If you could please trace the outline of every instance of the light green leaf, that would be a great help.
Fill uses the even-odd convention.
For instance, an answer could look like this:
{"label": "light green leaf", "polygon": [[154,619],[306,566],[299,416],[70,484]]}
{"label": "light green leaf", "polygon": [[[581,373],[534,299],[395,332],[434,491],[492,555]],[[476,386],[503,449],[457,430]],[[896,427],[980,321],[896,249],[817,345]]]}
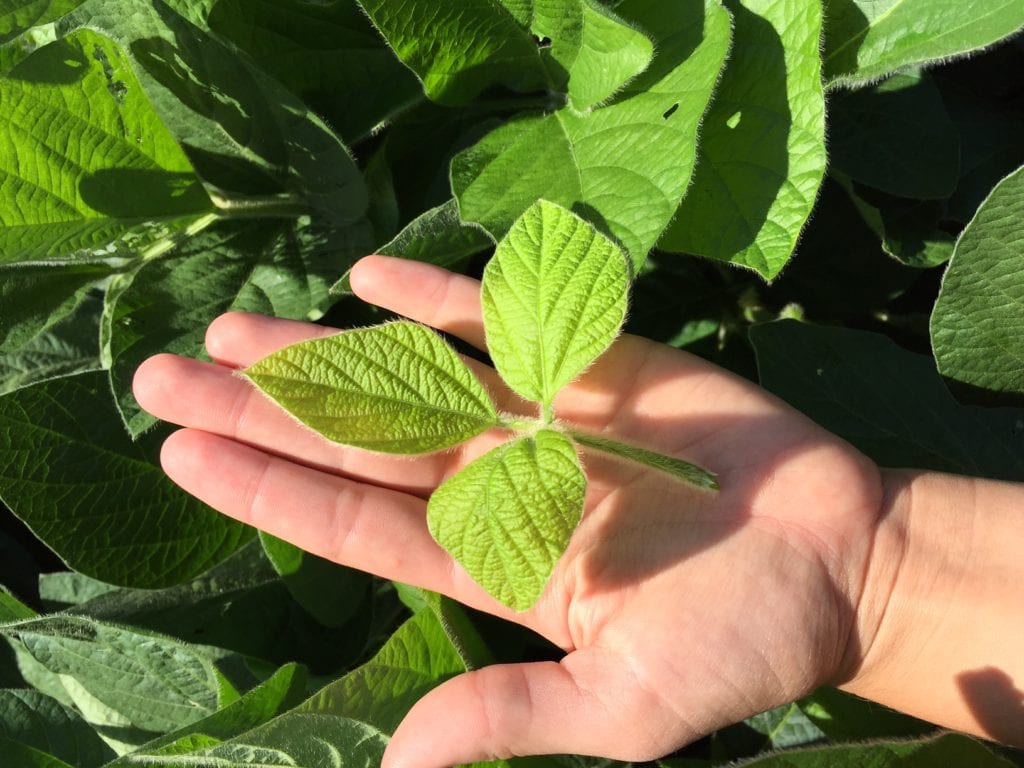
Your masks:
{"label": "light green leaf", "polygon": [[732,764],[737,768],[832,768],[843,765],[877,768],[947,768],[951,766],[970,766],[974,768],[1012,768],[1012,763],[994,753],[981,742],[961,734],[947,733],[937,737],[914,741],[896,741],[861,744],[842,744],[823,747],[791,750]]}
{"label": "light green leaf", "polygon": [[[452,199],[439,206],[427,210],[412,221],[389,242],[374,251],[379,254],[435,264],[451,270],[458,270],[463,267],[469,258],[494,246],[494,242],[484,229],[478,225],[461,221],[456,200]],[[340,281],[331,288],[332,292],[351,292],[349,276],[347,272]]]}
{"label": "light green leaf", "polygon": [[265,554],[295,600],[321,624],[327,627],[339,627],[351,618],[364,603],[371,578],[365,573],[351,569],[304,551],[289,543],[261,531],[259,535]]}
{"label": "light green leaf", "polygon": [[495,366],[508,386],[525,398],[542,403],[546,413],[557,392],[580,375],[615,340],[625,316],[630,269],[620,248],[584,220],[558,205],[541,200],[529,208],[510,229],[484,271],[481,297],[488,347]]}
{"label": "light green leaf", "polygon": [[0,395],[21,387],[52,378],[101,368],[99,344],[99,323],[102,307],[100,289],[110,272],[108,266],[92,264],[67,265],[58,269],[37,264],[23,264],[0,269],[0,348]]}
{"label": "light green leaf", "polygon": [[745,720],[746,725],[766,737],[770,746],[776,749],[785,749],[824,740],[825,735],[801,710],[796,704],[789,704],[759,714]]}
{"label": "light green leaf", "polygon": [[436,488],[428,503],[427,523],[431,533],[477,583],[499,601],[521,612],[536,603],[582,516],[586,481],[574,446],[565,436],[552,430],[540,430],[535,436],[516,439],[498,447],[477,459]]}
{"label": "light green leaf", "polygon": [[33,28],[46,25],[62,16],[82,3],[85,0],[0,0],[0,44],[6,43]]}
{"label": "light green leaf", "polygon": [[466,670],[466,666],[449,640],[434,611],[426,610],[417,614],[403,624],[372,659],[339,680],[327,685],[298,707],[298,711],[331,715],[361,721],[390,734],[415,702],[443,681]]}
{"label": "light green leaf", "polygon": [[35,611],[23,603],[11,594],[0,584],[0,622],[11,622],[35,617],[37,615]]}
{"label": "light green leaf", "polygon": [[902,350],[885,336],[854,330],[810,325],[794,321],[781,321],[754,326],[749,333],[755,348],[762,385],[862,451],[882,466],[907,466],[1008,480],[1024,481],[1024,409],[958,406],[937,374],[933,358]]}
{"label": "light green leaf", "polygon": [[118,277],[107,296],[104,335],[112,388],[129,433],[137,437],[157,422],[137,404],[132,391],[132,380],[139,365],[150,356],[164,351],[192,357],[206,357],[203,344],[206,327],[223,311],[248,311],[297,320],[318,316],[329,302],[328,291],[340,268],[367,250],[368,232],[362,227],[331,229],[310,226],[291,219],[268,219],[217,223],[166,256],[142,264],[137,270]]}
{"label": "light green leaf", "polygon": [[629,25],[595,0],[534,0],[531,29],[535,35],[551,43],[542,51],[550,57],[548,67],[554,70],[552,81],[561,84],[568,77],[567,90],[570,106],[579,111],[585,111],[611,97],[627,83],[646,69],[653,57],[653,46],[650,39]]}
{"label": "light green leaf", "polygon": [[38,51],[0,80],[0,215],[0,261],[9,262],[79,258],[95,259],[115,255],[107,246],[111,241],[141,237],[136,231],[145,221],[159,220],[171,227],[214,209],[187,159],[153,109],[121,51],[110,39],[84,29]]}
{"label": "light green leaf", "polygon": [[547,74],[534,39],[510,7],[516,5],[508,0],[484,3],[461,1],[441,3],[424,0],[408,0],[400,4],[386,0],[360,0],[361,5],[396,53],[418,76],[428,97],[439,103],[451,105],[467,102],[487,87],[500,84],[516,91],[541,90],[547,84]]}
{"label": "light green leaf", "polygon": [[1024,232],[1020,229],[1024,216],[1024,167],[998,184],[960,237],[946,273],[931,318],[931,340],[939,371],[953,383],[955,393],[985,404],[1024,405],[1024,281]]}
{"label": "light green leaf", "polygon": [[69,693],[86,719],[94,725],[116,726],[118,738],[136,738],[136,731],[142,731],[142,740],[192,722],[212,713],[217,707],[218,688],[213,666],[208,659],[180,641],[142,633],[89,619],[69,616],[54,616],[1,625],[0,633],[20,640],[31,655],[52,673],[62,676]]}
{"label": "light green leaf", "polygon": [[547,114],[522,116],[496,129],[472,147],[457,155],[452,163],[452,185],[464,219],[481,223],[494,237],[502,237],[521,214],[540,197],[575,210],[622,243],[636,265],[640,265],[675,212],[688,185],[694,163],[697,131],[729,48],[729,15],[716,0],[690,0],[668,4],[646,0],[627,0],[617,5],[614,11],[629,24],[652,33],[657,54],[649,67],[606,105],[581,115],[566,107]]}
{"label": "light green leaf", "polygon": [[795,0],[726,0],[734,21],[732,53],[702,128],[695,178],[672,224],[658,245],[663,249],[702,255],[756,269],[765,279],[773,279],[787,263],[815,203],[826,165],[824,96],[821,79],[820,48],[822,17],[820,3]]}
{"label": "light green leaf", "polygon": [[835,84],[862,84],[915,65],[946,60],[989,45],[1012,34],[1024,26],[1024,6],[1016,0],[983,0],[979,3],[960,0],[826,0],[826,32],[823,55],[826,78]]}
{"label": "light green leaf", "polygon": [[165,432],[161,431],[134,443],[125,433],[110,395],[105,373],[87,373],[22,388],[0,398],[0,499],[74,569],[112,583],[151,587],[176,583],[202,572],[233,551],[253,533],[205,506],[172,484],[157,465],[157,454]]}
{"label": "light green leaf", "polygon": [[342,333],[293,345],[263,359],[243,371],[245,376],[302,423],[335,442],[376,451],[402,454],[431,452],[454,446],[497,425],[497,414],[487,392],[453,350],[432,330],[412,322],[402,321]]}
{"label": "light green leaf", "polygon": [[948,197],[955,191],[959,177],[959,141],[957,131],[944,106],[942,96],[930,77],[918,73],[897,74],[882,83],[858,90],[834,93],[830,101],[829,154],[834,169],[855,181],[896,196],[920,199],[939,199]]}
{"label": "light green leaf", "polygon": [[[37,691],[25,689],[0,690],[0,739],[7,739],[39,750],[80,768],[96,768],[114,757],[113,753],[82,718],[71,709]],[[5,753],[5,760],[9,759],[9,755]]]}

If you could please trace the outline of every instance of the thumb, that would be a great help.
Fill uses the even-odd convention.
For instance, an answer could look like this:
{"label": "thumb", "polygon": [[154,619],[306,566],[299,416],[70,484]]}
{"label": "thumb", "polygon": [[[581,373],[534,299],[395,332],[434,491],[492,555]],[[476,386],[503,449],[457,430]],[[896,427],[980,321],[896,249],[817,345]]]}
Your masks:
{"label": "thumb", "polygon": [[560,662],[496,665],[465,673],[440,685],[418,701],[398,727],[385,753],[381,768],[441,768],[468,763],[528,755],[571,753],[634,761],[652,760],[681,745],[680,725],[662,705],[660,697],[642,690],[622,656],[595,648],[570,653]]}

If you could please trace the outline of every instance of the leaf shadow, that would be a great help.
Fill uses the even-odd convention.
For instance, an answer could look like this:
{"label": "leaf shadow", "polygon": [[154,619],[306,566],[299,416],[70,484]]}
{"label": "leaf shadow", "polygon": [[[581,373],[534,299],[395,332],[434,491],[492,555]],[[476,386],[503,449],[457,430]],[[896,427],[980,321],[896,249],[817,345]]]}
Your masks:
{"label": "leaf shadow", "polygon": [[61,39],[39,49],[26,58],[4,76],[9,79],[37,85],[70,85],[83,79],[90,70],[90,63],[80,47],[65,39]]}
{"label": "leaf shadow", "polygon": [[[771,23],[734,0],[727,0],[724,4],[733,16],[734,38],[731,59],[726,65],[709,111],[706,115],[692,183],[676,214],[677,225],[692,249],[725,259],[755,244],[766,223],[773,205],[789,176],[789,142],[794,123],[789,103],[785,45]],[[731,206],[733,215],[720,220],[728,224],[711,233],[705,231],[708,210],[724,204]],[[750,83],[752,60],[757,62],[756,98],[747,98],[754,85]],[[685,227],[688,221],[696,222],[692,232]]]}
{"label": "leaf shadow", "polygon": [[95,210],[110,217],[127,219],[160,217],[172,215],[185,215],[210,210],[211,204],[200,182],[194,174],[159,170],[124,168],[110,168],[96,171],[83,177],[79,183],[79,192],[84,202]]}
{"label": "leaf shadow", "polygon": [[[855,0],[824,0],[825,32],[823,55],[824,74],[826,81],[842,74],[855,72],[858,65],[858,53],[870,28],[870,22]],[[830,44],[830,34],[833,30],[846,32],[849,36],[847,40],[836,46]]]}

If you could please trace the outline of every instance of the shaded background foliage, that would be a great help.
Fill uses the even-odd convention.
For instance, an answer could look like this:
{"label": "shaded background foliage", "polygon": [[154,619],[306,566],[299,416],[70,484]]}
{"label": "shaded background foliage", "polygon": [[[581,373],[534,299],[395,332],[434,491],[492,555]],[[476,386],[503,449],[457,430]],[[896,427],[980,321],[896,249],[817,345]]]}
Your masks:
{"label": "shaded background foliage", "polygon": [[[508,224],[539,196],[569,206],[626,247],[636,268],[628,330],[699,354],[766,386],[885,465],[908,465],[1024,481],[1024,81],[1024,5],[986,0],[826,0],[822,6],[786,0],[542,0],[485,4],[408,2],[281,0],[0,0],[0,498],[10,509],[0,509],[0,750],[15,766],[159,765],[162,753],[250,765],[254,756],[315,766],[326,759],[306,736],[315,731],[354,765],[375,764],[388,735],[414,700],[446,677],[487,663],[554,657],[555,651],[528,633],[432,595],[358,574],[227,521],[175,489],[160,473],[154,454],[166,430],[137,408],[129,388],[137,363],[160,350],[203,357],[202,330],[216,315],[234,308],[349,327],[378,315],[344,293],[346,271],[358,257],[375,251],[425,260],[477,275]],[[759,765],[1024,765],[1021,754],[952,734],[824,688],[806,699],[724,729],[662,762],[666,766]],[[609,761],[564,757],[517,761],[525,765],[598,766]]]}

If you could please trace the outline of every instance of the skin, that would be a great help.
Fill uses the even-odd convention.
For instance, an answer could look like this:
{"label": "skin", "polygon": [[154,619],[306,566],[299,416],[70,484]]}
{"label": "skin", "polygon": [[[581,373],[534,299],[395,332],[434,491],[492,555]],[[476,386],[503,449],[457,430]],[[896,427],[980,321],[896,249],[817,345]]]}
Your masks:
{"label": "skin", "polygon": [[[1023,537],[1022,487],[919,472],[881,470],[855,449],[764,391],[692,355],[637,337],[623,336],[589,371],[555,400],[556,416],[590,431],[683,458],[717,472],[723,490],[717,493],[694,489],[656,472],[585,450],[583,456],[590,480],[584,518],[537,605],[516,615],[485,594],[430,537],[425,522],[426,499],[439,482],[508,436],[488,433],[453,451],[415,458],[376,455],[332,444],[300,426],[233,372],[284,346],[333,331],[308,324],[233,313],[211,323],[206,340],[213,364],[167,355],[151,358],[136,372],[135,396],[150,413],[183,427],[163,445],[162,465],[174,481],[218,510],[325,557],[382,576],[440,592],[471,606],[522,623],[566,650],[562,661],[492,666],[459,676],[436,688],[412,708],[386,750],[385,768],[431,768],[527,754],[577,753],[640,761],[659,757],[730,723],[800,697],[826,682],[967,732],[1024,744],[1024,707],[998,707],[1024,678],[1024,661],[1005,638],[1024,636],[1020,570],[1007,544]],[[352,288],[361,298],[484,347],[478,282],[429,265],[377,256],[364,259],[352,270]],[[504,411],[530,413],[487,368],[477,371]],[[975,639],[977,619],[1000,631]]]}

